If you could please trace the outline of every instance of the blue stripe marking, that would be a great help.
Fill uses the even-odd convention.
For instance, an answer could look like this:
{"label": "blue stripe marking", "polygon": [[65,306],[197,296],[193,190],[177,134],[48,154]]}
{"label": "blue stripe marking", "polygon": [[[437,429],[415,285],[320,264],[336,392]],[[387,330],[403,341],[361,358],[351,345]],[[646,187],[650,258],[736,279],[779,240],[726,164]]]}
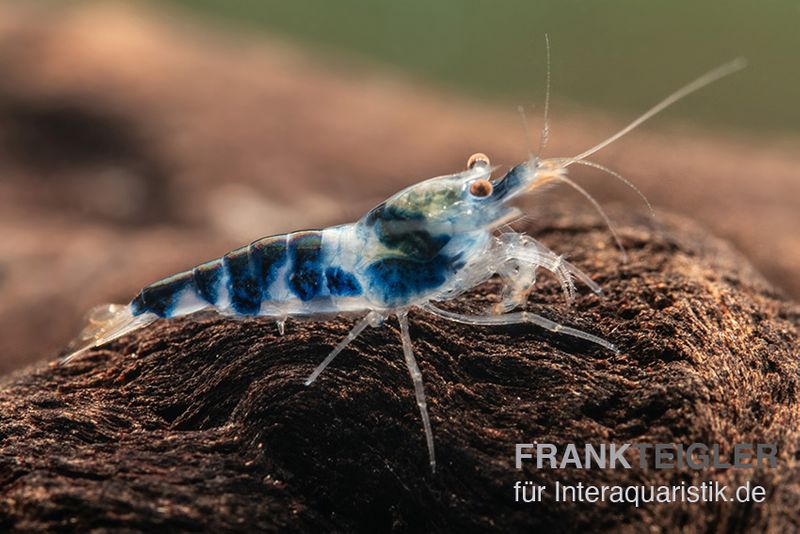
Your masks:
{"label": "blue stripe marking", "polygon": [[228,274],[227,284],[232,308],[239,314],[248,315],[256,315],[260,308],[262,295],[261,278],[261,262],[251,262],[250,247],[243,247],[230,252],[223,257],[223,262]]}
{"label": "blue stripe marking", "polygon": [[280,235],[261,239],[252,243],[250,247],[251,261],[255,264],[260,265],[260,269],[262,280],[261,286],[262,290],[261,300],[271,300],[270,287],[276,281],[279,271],[287,261],[287,239],[285,235]]}
{"label": "blue stripe marking", "polygon": [[169,317],[178,301],[181,292],[192,284],[193,280],[191,271],[180,273],[158,281],[143,288],[139,294],[131,303],[131,310],[134,315],[139,315],[146,312],[154,313],[160,317]]}
{"label": "blue stripe marking", "polygon": [[132,315],[137,316],[142,314],[146,312],[146,307],[144,303],[143,297],[141,292],[131,301],[130,306]]}
{"label": "blue stripe marking", "polygon": [[444,284],[447,279],[447,273],[455,268],[452,258],[440,255],[427,262],[421,262],[398,258],[387,258],[374,262],[367,267],[366,274],[369,279],[368,287],[369,291],[387,305],[403,305],[413,298],[424,294],[427,290],[434,289]]}
{"label": "blue stripe marking", "polygon": [[198,295],[209,303],[213,305],[217,303],[219,296],[219,285],[222,279],[223,270],[222,269],[222,260],[217,259],[197,266],[192,271]]}
{"label": "blue stripe marking", "polygon": [[514,167],[500,180],[495,182],[493,197],[500,199],[517,190],[522,183],[524,174],[528,172],[526,163],[521,163]]}
{"label": "blue stripe marking", "polygon": [[356,296],[361,295],[363,291],[360,284],[353,274],[345,271],[338,267],[328,267],[325,272],[327,286],[330,294],[334,296]]}
{"label": "blue stripe marking", "polygon": [[321,231],[306,231],[289,235],[289,255],[293,262],[287,279],[288,287],[303,301],[309,301],[319,294],[323,287],[323,275],[321,262]]}

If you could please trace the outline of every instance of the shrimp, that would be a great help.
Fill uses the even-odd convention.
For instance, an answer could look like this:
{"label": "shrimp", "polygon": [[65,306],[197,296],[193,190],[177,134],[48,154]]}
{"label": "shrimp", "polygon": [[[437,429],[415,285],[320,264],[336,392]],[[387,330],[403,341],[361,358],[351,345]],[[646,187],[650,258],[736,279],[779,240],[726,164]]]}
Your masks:
{"label": "shrimp", "polygon": [[[597,335],[558,323],[529,311],[514,311],[524,306],[541,270],[557,278],[568,301],[574,297],[576,280],[598,295],[602,290],[588,275],[532,237],[521,233],[500,230],[523,214],[510,202],[551,182],[566,182],[593,199],[565,175],[572,164],[596,165],[586,159],[682,97],[744,66],[740,59],[713,70],[680,89],[614,135],[575,157],[543,159],[532,155],[498,179],[492,179],[493,168],[484,153],[471,156],[464,171],[425,180],[396,193],[355,222],[318,230],[308,230],[265,237],[216,259],[148,285],[126,305],[109,305],[96,308],[89,316],[89,323],[81,335],[82,346],[61,360],[63,365],[85,352],[162,319],[184,316],[210,308],[226,316],[259,316],[274,319],[282,332],[285,319],[295,317],[323,318],[335,313],[359,317],[348,334],[309,375],[304,384],[309,387],[335,358],[368,327],[377,327],[394,314],[399,322],[403,356],[413,384],[416,403],[421,416],[431,471],[436,469],[434,441],[422,376],[415,356],[409,331],[408,312],[414,308],[452,322],[478,326],[528,324],[591,343],[605,350],[620,352],[616,345]],[[482,315],[467,315],[444,309],[435,304],[453,299],[497,276],[505,283],[499,303]]]}

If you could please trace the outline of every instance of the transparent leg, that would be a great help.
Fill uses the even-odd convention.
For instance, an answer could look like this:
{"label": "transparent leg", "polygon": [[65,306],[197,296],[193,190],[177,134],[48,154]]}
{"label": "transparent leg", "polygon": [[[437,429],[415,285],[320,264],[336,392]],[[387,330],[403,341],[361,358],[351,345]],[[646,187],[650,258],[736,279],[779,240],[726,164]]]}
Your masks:
{"label": "transparent leg", "polygon": [[561,333],[592,342],[616,353],[620,353],[615,345],[601,338],[574,328],[562,325],[553,321],[533,313],[524,311],[492,316],[470,316],[444,310],[429,303],[422,308],[433,314],[452,321],[464,324],[484,326],[493,325],[534,324],[553,332]]}
{"label": "transparent leg", "polygon": [[426,398],[422,376],[413,353],[413,349],[409,331],[407,315],[404,313],[397,314],[401,330],[401,336],[405,361],[413,382],[417,405],[419,409],[423,424],[429,456],[430,466],[433,473],[436,469],[436,464],[432,429],[428,412]]}
{"label": "transparent leg", "polygon": [[370,313],[359,321],[351,330],[348,334],[327,356],[317,367],[305,381],[303,385],[308,386],[314,382],[317,378],[342,350],[348,346],[352,341],[356,339],[361,332],[373,322],[372,314]]}

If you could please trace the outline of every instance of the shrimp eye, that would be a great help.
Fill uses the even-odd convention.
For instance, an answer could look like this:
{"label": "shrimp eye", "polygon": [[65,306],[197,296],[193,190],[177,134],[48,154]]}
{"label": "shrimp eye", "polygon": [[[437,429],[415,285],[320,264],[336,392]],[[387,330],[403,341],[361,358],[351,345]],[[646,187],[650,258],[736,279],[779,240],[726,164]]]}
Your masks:
{"label": "shrimp eye", "polygon": [[467,164],[467,168],[471,169],[477,165],[488,167],[490,166],[490,162],[489,157],[482,153],[475,153],[468,158]]}
{"label": "shrimp eye", "polygon": [[481,198],[489,196],[493,192],[493,187],[492,183],[488,180],[484,179],[478,179],[471,183],[469,190],[471,195],[475,197]]}

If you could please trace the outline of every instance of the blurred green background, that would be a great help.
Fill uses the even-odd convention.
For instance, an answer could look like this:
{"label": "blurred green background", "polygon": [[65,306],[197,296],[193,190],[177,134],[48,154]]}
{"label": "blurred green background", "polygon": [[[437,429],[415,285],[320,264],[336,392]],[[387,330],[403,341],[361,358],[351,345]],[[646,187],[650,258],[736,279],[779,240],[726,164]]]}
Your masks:
{"label": "blurred green background", "polygon": [[556,1],[490,0],[336,0],[155,0],[158,5],[172,4],[214,20],[276,34],[301,43],[332,58],[344,51],[357,58],[399,69],[421,80],[468,94],[514,103],[540,104],[543,96],[545,63],[544,34],[549,33],[553,50],[553,94],[560,105],[578,110],[583,106],[628,114],[639,113],[669,92],[708,69],[740,55],[751,63],[746,71],[696,95],[667,112],[673,118],[696,120],[711,126],[749,131],[784,133],[800,131],[800,68],[796,52],[800,49],[800,2],[793,0],[736,0],[718,1],[666,0],[560,0]]}

